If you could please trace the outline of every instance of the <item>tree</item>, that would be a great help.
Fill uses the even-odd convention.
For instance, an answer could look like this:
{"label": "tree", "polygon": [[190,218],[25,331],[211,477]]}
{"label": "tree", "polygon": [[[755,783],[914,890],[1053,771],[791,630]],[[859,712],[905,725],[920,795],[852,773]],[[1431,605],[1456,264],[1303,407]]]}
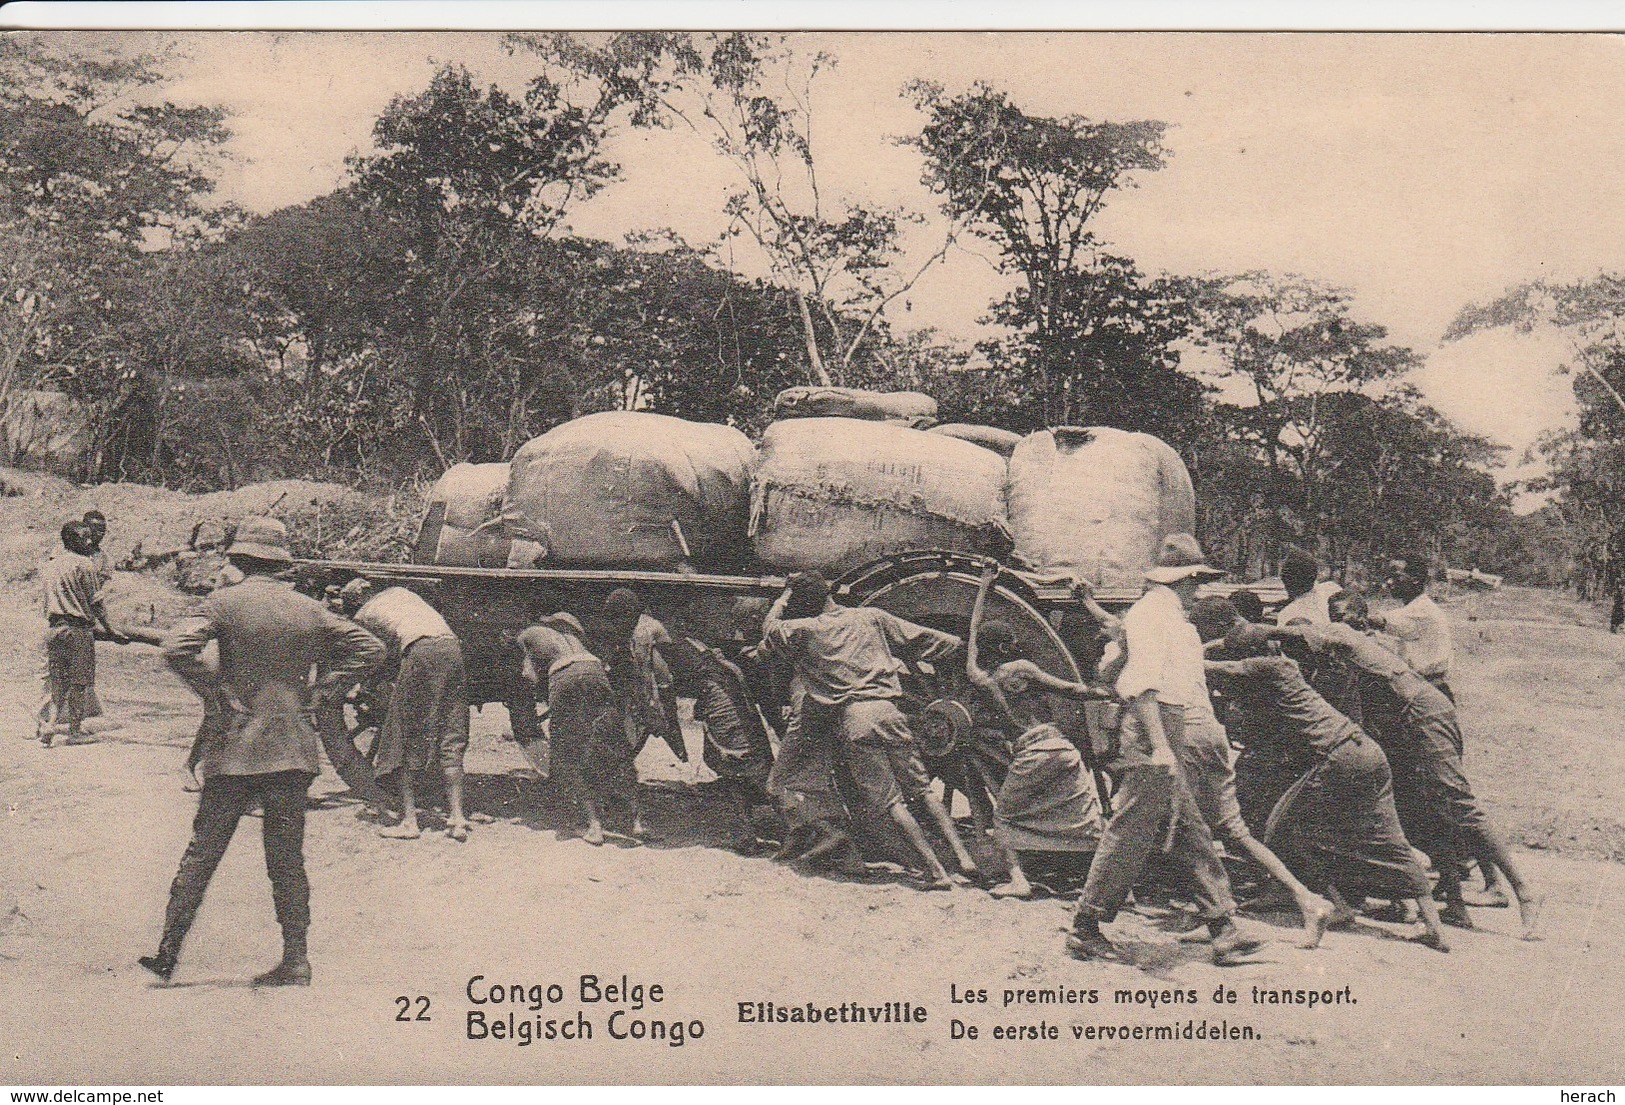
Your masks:
{"label": "tree", "polygon": [[1502,523],[1510,513],[1510,498],[1489,472],[1500,464],[1502,448],[1481,437],[1465,433],[1424,402],[1415,388],[1405,384],[1378,398],[1354,392],[1333,393],[1325,398],[1326,437],[1334,444],[1318,456],[1323,471],[1310,481],[1319,487],[1317,513],[1308,521],[1332,562],[1374,565],[1393,550],[1424,548],[1441,561],[1470,548],[1473,534]]}
{"label": "tree", "polygon": [[1548,473],[1529,482],[1530,490],[1553,495],[1549,508],[1561,524],[1582,596],[1609,591],[1625,582],[1625,441],[1593,438],[1576,431],[1556,431],[1543,436],[1534,450],[1546,464]]}
{"label": "tree", "polygon": [[1574,357],[1562,370],[1590,376],[1591,386],[1597,388],[1625,414],[1625,397],[1604,370],[1625,346],[1625,274],[1603,273],[1593,278],[1566,283],[1540,280],[1518,284],[1496,299],[1466,305],[1447,328],[1442,341],[1449,342],[1498,328],[1510,328],[1525,334],[1545,325],[1569,331]]}
{"label": "tree", "polygon": [[1164,123],[1094,121],[1078,114],[1054,118],[1031,115],[1012,103],[1007,94],[981,82],[952,96],[938,83],[917,81],[907,87],[926,119],[919,134],[909,141],[926,159],[922,182],[939,197],[943,213],[999,249],[998,266],[1021,282],[995,309],[993,316],[1012,336],[984,343],[984,351],[999,373],[1018,380],[1019,406],[1007,415],[1012,425],[1028,429],[1070,422],[1095,422],[1178,437],[1198,414],[1202,387],[1178,371],[1178,346],[1189,326],[1182,281],[1146,278],[1130,259],[1109,253],[1093,233],[1090,224],[1115,191],[1133,186],[1138,176],[1165,166]]}
{"label": "tree", "polygon": [[[453,348],[460,370],[436,384],[446,438],[467,460],[504,460],[534,434],[582,413],[613,408],[644,409],[758,428],[769,418],[774,392],[800,379],[799,334],[784,309],[785,291],[728,274],[688,248],[630,250],[559,234],[545,238],[516,231],[505,240],[501,266],[463,293],[467,321]],[[330,472],[399,478],[443,466],[405,397],[420,385],[410,351],[421,341],[400,274],[411,269],[432,280],[452,280],[460,269],[429,270],[412,257],[411,237],[386,214],[349,189],[253,221],[221,243],[249,284],[242,345],[255,351],[259,368],[241,387],[280,429],[273,456],[255,456],[256,444],[229,458],[216,441],[175,442],[176,449],[208,455],[176,467],[246,470],[279,464],[301,474]],[[256,438],[255,420],[223,411],[243,439]],[[460,265],[461,253],[441,255]]]}
{"label": "tree", "polygon": [[517,99],[495,85],[478,88],[465,68],[445,65],[422,94],[395,98],[375,123],[376,152],[351,159],[355,194],[404,238],[407,246],[394,318],[378,335],[377,347],[392,377],[405,384],[412,417],[443,467],[483,452],[476,408],[488,406],[492,390],[506,395],[510,423],[523,428],[550,367],[532,340],[532,320],[517,307],[519,292],[535,274],[538,241],[558,227],[574,201],[599,189],[619,171],[600,151],[613,114],[624,101],[624,91],[607,85],[579,103],[546,74],[534,78]]}
{"label": "tree", "polygon": [[0,440],[6,463],[16,464],[30,443],[22,432],[30,409],[22,400],[24,392],[48,387],[50,382],[42,367],[53,323],[60,310],[59,289],[72,278],[49,235],[41,228],[20,220],[0,226]]}
{"label": "tree", "polygon": [[996,307],[993,318],[1011,329],[1012,337],[983,343],[983,350],[994,364],[1025,380],[1016,405],[1004,415],[1003,424],[1023,430],[1086,422],[1151,433],[1177,442],[1188,440],[1201,414],[1207,388],[1180,369],[1181,346],[1190,337],[1194,319],[1190,306],[1191,282],[1177,277],[1146,278],[1129,259],[1100,253],[1087,268],[1073,268],[1048,277],[1050,300],[1047,322],[1040,326],[1035,302],[1028,288],[1019,288]]}
{"label": "tree", "polygon": [[705,253],[679,245],[664,251],[598,248],[602,261],[594,321],[595,355],[620,368],[618,399],[625,409],[646,409],[699,421],[723,422],[756,431],[766,427],[777,391],[802,382],[801,335],[785,306],[792,293],[762,281],[750,281],[715,266]]}
{"label": "tree", "polygon": [[1421,363],[1414,351],[1386,343],[1386,328],[1352,318],[1349,293],[1305,278],[1253,272],[1237,277],[1210,278],[1199,285],[1192,302],[1198,318],[1198,341],[1217,362],[1217,379],[1244,394],[1246,402],[1221,402],[1215,411],[1230,436],[1255,450],[1268,472],[1268,557],[1277,558],[1287,544],[1318,535],[1328,487],[1329,462],[1349,444],[1333,417],[1342,395],[1364,393],[1390,383]]}
{"label": "tree", "polygon": [[1235,431],[1233,407],[1217,406],[1202,441],[1193,448],[1192,475],[1198,489],[1199,524],[1212,554],[1226,563],[1260,574],[1270,572],[1281,553],[1279,522],[1284,512],[1292,527],[1287,540],[1313,548],[1332,565],[1376,569],[1391,552],[1422,548],[1441,560],[1502,572],[1506,567],[1491,538],[1512,520],[1509,493],[1498,487],[1490,471],[1500,463],[1501,447],[1462,431],[1425,403],[1414,388],[1404,384],[1376,397],[1353,390],[1328,391],[1318,398],[1325,445],[1302,458],[1311,468],[1272,469],[1255,441]]}
{"label": "tree", "polygon": [[810,375],[819,384],[839,383],[859,372],[859,361],[883,342],[886,311],[949,253],[965,220],[952,220],[924,258],[905,263],[904,229],[924,222],[919,213],[828,196],[820,177],[815,143],[817,82],[837,64],[831,54],[797,52],[785,36],[739,32],[716,34],[653,34],[645,32],[614,35],[598,47],[564,34],[514,36],[514,42],[552,66],[603,86],[636,88],[628,98],[635,124],[685,127],[704,139],[733,167],[741,184],[723,202],[728,224],[717,252],[737,268],[736,248],[743,243],[764,261],[769,280],[786,289],[795,310]]}
{"label": "tree", "polygon": [[166,77],[162,58],[153,55],[123,56],[78,48],[66,49],[42,35],[10,34],[0,39],[0,176],[0,210],[7,219],[23,219],[55,228],[69,239],[111,238],[128,248],[144,244],[153,230],[172,230],[204,216],[201,201],[213,191],[212,168],[229,133],[223,108],[179,105],[152,97]]}
{"label": "tree", "polygon": [[3,272],[4,319],[0,319],[0,426],[9,422],[12,401],[22,390],[63,389],[88,413],[100,439],[90,463],[91,475],[124,474],[132,461],[117,443],[153,413],[146,403],[161,390],[130,348],[143,322],[130,303],[145,254],[154,248],[190,248],[231,213],[204,207],[213,184],[210,173],[229,132],[220,108],[177,105],[159,96],[165,76],[161,58],[61,48],[58,40],[25,34],[0,37],[0,235],[12,257]]}
{"label": "tree", "polygon": [[1052,118],[1030,115],[1012,103],[1007,94],[981,82],[951,97],[940,84],[920,80],[907,87],[926,119],[919,136],[909,142],[925,156],[924,184],[939,196],[948,217],[966,220],[970,230],[999,248],[1001,268],[1020,276],[1025,286],[1026,313],[1041,336],[1061,323],[1069,274],[1091,267],[1099,244],[1089,226],[1114,191],[1134,186],[1136,175],[1165,167],[1164,122],[1146,120],[1125,122],[1094,121],[1078,114]]}
{"label": "tree", "polygon": [[1555,530],[1564,534],[1584,592],[1615,587],[1625,578],[1625,481],[1617,477],[1625,463],[1625,276],[1608,272],[1568,283],[1540,280],[1517,285],[1492,301],[1464,306],[1445,333],[1445,342],[1500,328],[1527,333],[1543,326],[1561,329],[1569,336],[1571,356],[1558,370],[1571,375],[1580,417],[1575,428],[1545,434],[1533,450],[1547,465],[1547,474],[1530,482],[1530,489],[1554,495],[1550,510],[1561,523]]}

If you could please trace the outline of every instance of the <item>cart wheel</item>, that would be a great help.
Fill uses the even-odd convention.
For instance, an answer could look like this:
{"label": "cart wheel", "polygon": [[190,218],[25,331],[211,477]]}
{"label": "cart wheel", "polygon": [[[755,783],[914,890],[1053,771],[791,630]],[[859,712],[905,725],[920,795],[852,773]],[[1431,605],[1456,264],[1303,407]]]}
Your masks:
{"label": "cart wheel", "polygon": [[317,728],[325,751],[336,772],[351,790],[366,801],[376,804],[385,800],[384,792],[375,779],[372,761],[360,748],[360,742],[366,740],[375,743],[378,729],[377,718],[379,713],[364,690],[356,688],[345,703],[332,703],[322,709],[317,719]]}
{"label": "cart wheel", "polygon": [[[986,730],[966,722],[982,709],[980,693],[969,683],[961,663],[950,662],[934,671],[916,670],[906,679],[903,708],[919,741],[927,767],[957,789],[968,785],[968,794],[1002,785],[1009,750],[1001,757],[981,739]],[[964,637],[981,576],[980,560],[951,551],[901,553],[855,570],[843,579],[843,600],[852,605],[875,606],[913,622]],[[987,618],[1010,626],[1028,659],[1062,679],[1082,681],[1081,669],[1065,643],[1039,609],[1032,590],[1019,576],[1006,572],[996,580],[987,599]],[[1080,703],[1051,695],[1051,707],[1058,726],[1085,754],[1085,762],[1092,762],[1087,723]],[[1104,778],[1097,773],[1097,785],[1106,801]]]}

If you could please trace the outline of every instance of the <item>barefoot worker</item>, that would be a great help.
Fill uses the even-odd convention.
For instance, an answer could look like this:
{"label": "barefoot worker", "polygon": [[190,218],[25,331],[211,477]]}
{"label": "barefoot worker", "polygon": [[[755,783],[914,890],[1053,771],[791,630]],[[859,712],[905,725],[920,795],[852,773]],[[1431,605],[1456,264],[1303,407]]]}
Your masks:
{"label": "barefoot worker", "polygon": [[1206,824],[1178,770],[1173,745],[1181,739],[1187,709],[1207,700],[1202,643],[1185,613],[1203,579],[1224,574],[1208,566],[1194,536],[1176,533],[1164,540],[1157,563],[1144,574],[1150,586],[1122,620],[1126,660],[1116,681],[1117,696],[1125,703],[1113,814],[1106,827],[1075,914],[1066,950],[1076,958],[1114,957],[1117,951],[1099,927],[1115,918],[1155,849],[1164,842],[1163,823],[1173,816],[1165,842],[1170,861],[1187,879],[1199,911],[1212,936],[1213,959],[1222,965],[1258,948],[1261,941],[1245,936],[1234,924],[1235,905],[1227,877]]}
{"label": "barefoot worker", "polygon": [[835,780],[838,733],[829,725],[804,726],[806,700],[805,681],[799,676],[782,672],[791,665],[776,661],[761,648],[757,650],[758,668],[767,670],[785,686],[785,725],[766,787],[786,826],[782,846],[774,856],[775,862],[796,863],[853,877],[863,877],[867,870],[860,848],[850,832],[849,812]]}
{"label": "barefoot worker", "polygon": [[791,662],[805,689],[799,725],[811,735],[823,730],[838,733],[859,795],[871,813],[889,817],[907,838],[925,869],[927,889],[949,889],[953,884],[906,803],[918,799],[949,844],[962,873],[973,877],[979,873],[944,806],[930,790],[930,777],[918,755],[908,723],[896,702],[903,695],[900,677],[905,668],[897,653],[919,660],[937,661],[961,647],[959,638],[908,622],[875,607],[844,607],[834,602],[824,576],[813,572],[795,574],[764,620],[764,649]]}
{"label": "barefoot worker", "polygon": [[[302,857],[307,790],[320,770],[319,737],[309,717],[322,700],[342,696],[356,679],[383,659],[384,647],[375,637],[273,576],[291,564],[285,525],[275,519],[255,517],[243,520],[226,554],[245,577],[242,582],[216,591],[174,629],[164,645],[165,660],[201,694],[216,694],[228,713],[223,729],[202,752],[200,767],[204,782],[191,837],[171,889],[158,952],[140,960],[141,965],[167,982],[212,877],[242,817],[258,804],[262,810],[265,859],[285,951],[279,965],[254,979],[256,985],[308,985],[312,976],[305,943],[309,920],[309,885]],[[199,657],[210,640],[218,640],[219,664],[214,672]]]}
{"label": "barefoot worker", "polygon": [[[1208,660],[1205,670],[1254,716],[1266,717],[1283,744],[1292,747],[1299,777],[1278,806],[1265,834],[1284,857],[1304,872],[1307,881],[1329,892],[1349,917],[1344,893],[1416,901],[1425,926],[1422,942],[1440,951],[1448,951],[1428,879],[1402,830],[1394,802],[1391,770],[1381,747],[1308,685],[1295,660],[1270,652],[1267,633],[1241,619],[1226,600],[1202,600],[1197,622],[1224,642],[1221,658]],[[1309,927],[1310,947],[1318,943],[1327,919],[1318,915]]]}
{"label": "barefoot worker", "polygon": [[414,776],[437,766],[444,777],[448,806],[447,834],[456,841],[466,841],[470,827],[464,811],[464,761],[471,731],[465,669],[459,641],[441,615],[424,598],[401,586],[377,589],[370,581],[358,577],[345,585],[340,595],[347,614],[386,645],[388,659],[378,672],[384,679],[393,673],[394,683],[374,762],[375,774],[381,781],[396,778],[404,814],[400,824],[378,830],[385,838],[417,839],[421,834]]}
{"label": "barefoot worker", "polygon": [[[1033,890],[1020,860],[1020,852],[1094,854],[1101,834],[1101,808],[1094,781],[1078,749],[1054,723],[1049,702],[1050,693],[1078,699],[1111,697],[1109,692],[1055,677],[1020,655],[1013,631],[1003,623],[984,623],[987,595],[1000,572],[997,563],[984,566],[967,636],[966,676],[990,699],[1013,738],[1011,763],[997,794],[992,834],[1011,873],[1008,881],[990,891],[994,897],[1029,897]],[[992,670],[983,667],[983,653]]]}
{"label": "barefoot worker", "polygon": [[[98,577],[98,588],[105,600],[109,586],[113,581],[110,559],[103,546],[108,530],[108,525],[105,513],[93,508],[84,513],[81,522],[86,540],[87,554],[94,563]],[[87,719],[103,716],[103,710],[95,686],[91,685],[86,691],[83,716]]]}
{"label": "barefoot worker", "polygon": [[103,581],[93,559],[89,532],[83,522],[70,522],[61,528],[62,546],[41,569],[41,581],[47,628],[45,638],[49,703],[40,715],[37,732],[42,743],[49,747],[57,731],[65,727],[69,745],[86,741],[81,725],[94,698],[96,666],[94,631],[99,625],[115,643],[126,639],[110,627],[102,600]]}
{"label": "barefoot worker", "polygon": [[752,855],[765,845],[755,832],[754,810],[773,805],[766,785],[775,760],[767,728],[751,696],[743,671],[720,651],[697,638],[685,635],[659,648],[672,673],[674,691],[694,700],[694,717],[705,729],[703,761],[717,777],[716,785],[735,809],[739,831],[734,844],[735,850]]}
{"label": "barefoot worker", "polygon": [[658,736],[680,762],[688,763],[688,754],[678,717],[670,669],[661,649],[671,647],[672,637],[665,625],[647,612],[642,598],[629,588],[615,588],[606,597],[601,617],[604,636],[594,636],[594,647],[599,649],[611,682],[621,700],[621,711],[635,755],[640,753],[650,736]]}
{"label": "barefoot worker", "polygon": [[1267,630],[1272,638],[1301,641],[1314,652],[1336,655],[1361,675],[1361,700],[1367,704],[1367,715],[1385,719],[1382,727],[1371,731],[1389,745],[1390,760],[1399,758],[1415,767],[1423,787],[1422,802],[1442,823],[1442,831],[1421,833],[1408,830],[1407,835],[1432,857],[1439,876],[1438,892],[1446,903],[1441,915],[1446,923],[1465,928],[1473,927],[1461,892],[1461,860],[1464,847],[1491,857],[1518,899],[1524,938],[1534,940],[1541,898],[1521,874],[1472,791],[1461,761],[1462,743],[1458,716],[1450,700],[1392,651],[1367,634],[1367,607],[1363,597],[1346,593],[1331,600],[1333,624],[1326,626],[1286,626]]}
{"label": "barefoot worker", "polygon": [[[1428,559],[1413,553],[1392,560],[1384,587],[1404,605],[1394,610],[1368,615],[1371,625],[1396,639],[1398,653],[1419,674],[1455,704],[1456,699],[1451,684],[1454,650],[1453,639],[1445,612],[1428,594]],[[1469,905],[1505,908],[1509,901],[1503,888],[1494,856],[1469,841],[1469,852],[1478,864],[1482,880],[1482,890],[1464,890],[1463,898]]]}
{"label": "barefoot worker", "polygon": [[515,724],[515,735],[527,757],[541,770],[535,753],[534,700],[544,692],[548,703],[548,777],[569,801],[580,804],[588,823],[584,839],[595,846],[605,842],[601,807],[617,796],[631,800],[634,837],[641,835],[636,795],[635,755],[616,695],[603,664],[585,645],[586,632],[578,619],[567,612],[538,617],[536,623],[520,633],[517,642],[522,652],[520,715],[529,712],[532,720]]}

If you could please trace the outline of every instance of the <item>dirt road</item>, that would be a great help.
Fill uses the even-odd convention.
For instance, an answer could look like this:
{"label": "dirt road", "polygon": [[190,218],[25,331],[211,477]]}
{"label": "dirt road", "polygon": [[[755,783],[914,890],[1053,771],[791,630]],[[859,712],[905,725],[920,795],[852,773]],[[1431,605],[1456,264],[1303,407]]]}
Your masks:
{"label": "dirt road", "polygon": [[[793,1081],[1615,1083],[1625,1075],[1625,883],[1617,863],[1531,851],[1521,855],[1549,891],[1545,942],[1518,942],[1508,910],[1478,910],[1483,931],[1458,934],[1448,957],[1400,940],[1400,928],[1372,923],[1330,935],[1320,951],[1298,950],[1287,915],[1252,920],[1272,941],[1252,964],[1220,970],[1150,917],[1127,915],[1119,925],[1141,966],[1075,964],[1060,951],[1068,907],[1059,901],[997,902],[977,890],[925,895],[895,884],[860,885],[813,878],[716,848],[727,830],[714,800],[681,784],[683,770],[646,752],[645,781],[678,780],[647,792],[656,841],[648,848],[591,847],[571,836],[493,717],[480,718],[470,759],[472,807],[495,817],[462,846],[435,835],[410,844],[379,839],[330,775],[318,780],[306,843],[316,918],[310,941],[317,982],[310,990],[255,992],[244,983],[279,951],[255,820],[245,821],[212,887],[172,988],[154,988],[133,959],[151,949],[196,798],[182,791],[181,765],[198,710],[149,648],[102,649],[103,699],[121,725],[93,745],[46,750],[31,739],[37,629],[13,591],[0,622],[0,789],[6,805],[0,836],[0,1081],[17,1083]],[[471,1012],[494,1024],[516,1007],[479,1001],[494,983],[541,984],[539,1013],[519,1005],[516,1022],[591,1023],[592,1040],[468,1039]],[[740,1024],[740,1002],[803,1009],[853,1004],[926,1019],[895,1024]],[[1619,794],[1618,744],[1582,759],[1553,808],[1588,787]],[[664,988],[643,1010],[581,999],[581,975]],[[1254,989],[1320,991],[1324,1006],[1254,1004]],[[617,1038],[653,1021],[683,1024],[684,1043]],[[1006,990],[1047,991],[1065,1004],[1004,1004]],[[427,997],[429,1021],[397,1020],[400,998]],[[1115,1034],[1191,1033],[1191,1039],[1108,1039]],[[995,1039],[1002,1025],[1028,1026],[1017,1040]],[[1526,702],[1510,713],[1522,724],[1540,711]],[[1234,1005],[1212,1002],[1221,985],[1237,993]],[[984,989],[987,1003],[955,1001]]]}

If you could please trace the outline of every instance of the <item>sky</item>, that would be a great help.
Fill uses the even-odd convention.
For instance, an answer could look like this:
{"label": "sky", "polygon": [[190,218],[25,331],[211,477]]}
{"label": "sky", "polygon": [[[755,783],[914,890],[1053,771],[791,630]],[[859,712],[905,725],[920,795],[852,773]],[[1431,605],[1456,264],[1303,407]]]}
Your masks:
{"label": "sky", "polygon": [[[871,32],[792,35],[798,48],[827,51],[839,59],[814,100],[815,148],[825,193],[935,212],[915,153],[894,143],[921,121],[901,86],[922,76],[958,90],[979,79],[1004,90],[1028,113],[1167,121],[1168,166],[1112,197],[1095,228],[1115,251],[1134,257],[1145,271],[1183,273],[1264,269],[1313,277],[1354,291],[1356,312],[1427,358],[1413,379],[1432,403],[1464,427],[1511,447],[1513,461],[1538,435],[1572,419],[1571,382],[1553,371],[1568,349],[1563,336],[1495,333],[1441,346],[1439,338],[1460,307],[1528,279],[1581,277],[1618,263],[1625,228],[1625,136],[1615,106],[1625,101],[1625,38],[1598,35],[1490,34],[1432,35]],[[484,33],[271,33],[130,35],[120,45],[177,47],[172,98],[228,105],[236,135],[220,192],[258,212],[306,200],[339,182],[346,154],[368,148],[371,122],[395,95],[420,90],[441,61],[461,62],[480,79],[517,88],[534,70],[535,60],[506,53],[499,35]],[[692,132],[622,133],[609,148],[624,177],[574,211],[575,231],[616,240],[628,232],[670,226],[695,243],[716,237],[732,171]],[[918,282],[896,322],[969,339],[1006,285],[985,256],[960,250]],[[930,252],[930,224],[910,239],[915,251]]]}

